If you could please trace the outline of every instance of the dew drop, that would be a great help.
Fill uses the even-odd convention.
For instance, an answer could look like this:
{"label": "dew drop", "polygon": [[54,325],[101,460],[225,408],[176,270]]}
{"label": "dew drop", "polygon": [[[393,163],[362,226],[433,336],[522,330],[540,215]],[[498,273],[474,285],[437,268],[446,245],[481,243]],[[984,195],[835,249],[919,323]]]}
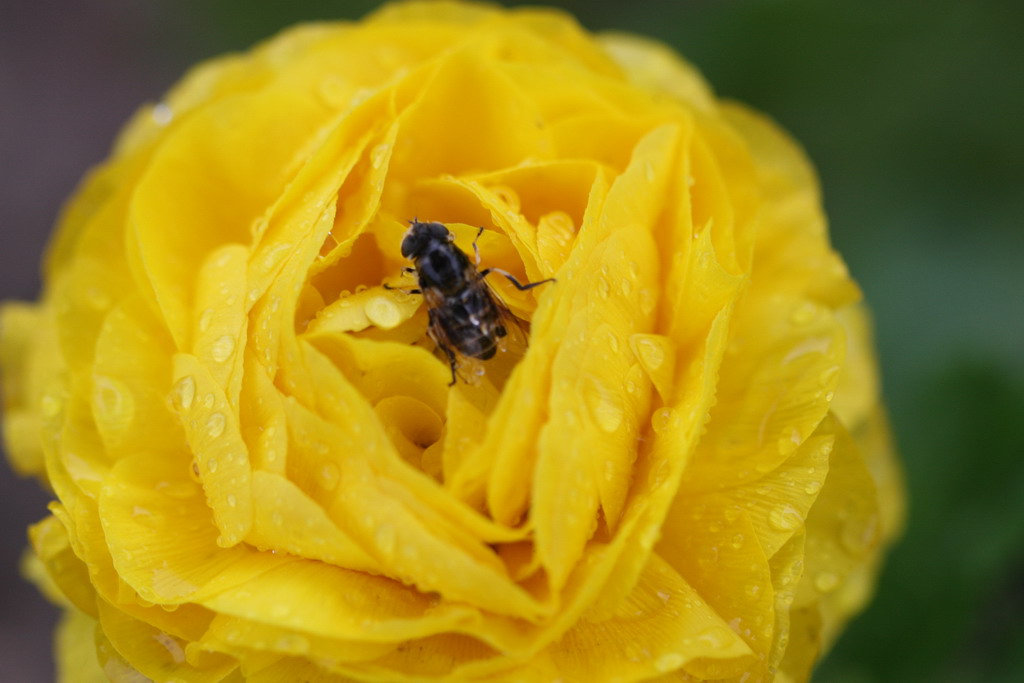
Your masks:
{"label": "dew drop", "polygon": [[803,523],[803,518],[797,509],[792,506],[787,504],[783,504],[772,509],[769,515],[769,522],[774,529],[781,531],[791,531],[796,529]]}
{"label": "dew drop", "polygon": [[42,414],[45,418],[54,418],[61,412],[63,405],[61,399],[51,394],[45,394],[40,401],[40,407]]}
{"label": "dew drop", "polygon": [[839,584],[839,578],[835,573],[825,571],[818,574],[814,581],[815,588],[822,593],[827,593],[836,589]]}
{"label": "dew drop", "polygon": [[233,494],[227,494],[226,501],[229,507],[233,508],[237,506],[237,497]]}
{"label": "dew drop", "polygon": [[728,635],[725,630],[719,627],[714,627],[703,632],[696,637],[698,641],[714,649],[722,649],[728,642]]}
{"label": "dew drop", "polygon": [[375,533],[375,540],[380,551],[386,555],[393,555],[396,544],[396,530],[390,523],[379,526]]}
{"label": "dew drop", "polygon": [[806,484],[804,489],[805,493],[809,495],[813,495],[819,492],[822,486],[821,482],[817,481],[811,481]]}
{"label": "dew drop", "polygon": [[639,295],[639,303],[641,311],[646,315],[653,313],[656,303],[656,295],[653,290],[645,288],[640,290]]}
{"label": "dew drop", "polygon": [[598,425],[602,430],[608,433],[613,433],[619,429],[624,419],[624,412],[621,402],[621,397],[606,387],[601,383],[595,380],[592,388],[587,395],[590,411]]}
{"label": "dew drop", "polygon": [[206,424],[207,434],[212,438],[218,438],[223,434],[226,426],[226,418],[221,412],[215,412],[210,415]]}
{"label": "dew drop", "polygon": [[858,518],[851,518],[843,524],[840,540],[844,548],[851,554],[855,556],[861,556],[870,548],[876,537],[877,531],[877,517],[872,517],[865,521]]}
{"label": "dew drop", "polygon": [[660,433],[666,430],[676,420],[672,410],[668,408],[662,408],[656,411],[655,411],[651,419],[651,423],[652,427],[656,433]]}
{"label": "dew drop", "polygon": [[210,473],[215,473],[218,468],[218,461],[214,458],[210,457],[207,461],[207,468]]}
{"label": "dew drop", "polygon": [[337,487],[340,476],[340,471],[338,465],[333,462],[329,461],[322,464],[317,474],[318,481],[323,488],[328,491],[332,491]]}
{"label": "dew drop", "polygon": [[383,296],[378,296],[370,299],[364,306],[364,312],[371,323],[382,329],[391,329],[402,322],[402,317],[401,312],[392,300]]}
{"label": "dew drop", "polygon": [[170,124],[174,117],[174,112],[168,104],[162,102],[155,105],[151,111],[151,117],[156,124],[162,127]]}
{"label": "dew drop", "polygon": [[802,302],[793,309],[790,316],[790,321],[796,325],[805,325],[811,322],[814,318],[816,314],[816,308],[811,302]]}
{"label": "dew drop", "polygon": [[660,656],[655,660],[654,665],[657,670],[662,673],[667,673],[679,669],[685,661],[683,655],[676,653],[669,653]]}
{"label": "dew drop", "polygon": [[202,313],[199,320],[199,331],[203,333],[207,332],[211,325],[214,313],[213,308],[207,308]]}
{"label": "dew drop", "polygon": [[213,343],[210,350],[212,359],[218,363],[226,361],[233,353],[235,346],[235,339],[229,335],[223,335]]}
{"label": "dew drop", "polygon": [[172,389],[173,400],[178,409],[188,411],[191,407],[195,398],[196,388],[195,379],[191,376],[184,376],[176,382]]}
{"label": "dew drop", "polygon": [[663,338],[655,335],[639,335],[633,335],[630,339],[630,343],[636,356],[647,370],[653,372],[659,369],[665,363],[666,355],[666,344]]}
{"label": "dew drop", "polygon": [[108,377],[97,376],[94,381],[94,403],[97,419],[107,424],[126,426],[131,420],[134,413],[134,400],[130,391],[122,382]]}
{"label": "dew drop", "polygon": [[733,536],[730,546],[735,549],[738,549],[742,547],[744,541],[744,537],[742,533],[738,533]]}
{"label": "dew drop", "polygon": [[380,143],[373,148],[371,152],[371,164],[374,169],[380,169],[389,159],[391,150],[391,146],[386,143]]}

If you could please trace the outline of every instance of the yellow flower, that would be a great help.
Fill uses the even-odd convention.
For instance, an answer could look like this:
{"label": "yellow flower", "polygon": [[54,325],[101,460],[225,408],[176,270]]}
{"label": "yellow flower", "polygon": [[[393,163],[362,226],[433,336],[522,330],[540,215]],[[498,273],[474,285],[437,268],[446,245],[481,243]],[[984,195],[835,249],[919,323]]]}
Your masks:
{"label": "yellow flower", "polygon": [[[191,72],[160,106],[143,108],[68,206],[47,255],[42,302],[3,308],[0,349],[5,381],[5,438],[14,468],[38,476],[53,492],[52,515],[33,527],[30,572],[69,611],[57,637],[63,680],[137,680],[135,672],[158,681],[456,681],[806,680],[815,661],[870,595],[881,551],[900,527],[902,492],[878,395],[877,374],[860,293],[829,244],[814,174],[796,145],[760,115],[716,99],[694,70],[662,46],[626,35],[591,37],[562,13],[449,3],[391,5],[358,24],[314,24],[293,29],[249,53],[212,61]],[[481,267],[500,267],[523,281],[558,280],[522,293],[499,276],[488,280],[529,341],[481,364],[483,375],[451,386],[448,363],[429,338],[426,307],[402,275],[401,240],[412,218],[444,222],[468,255],[480,225]]]}

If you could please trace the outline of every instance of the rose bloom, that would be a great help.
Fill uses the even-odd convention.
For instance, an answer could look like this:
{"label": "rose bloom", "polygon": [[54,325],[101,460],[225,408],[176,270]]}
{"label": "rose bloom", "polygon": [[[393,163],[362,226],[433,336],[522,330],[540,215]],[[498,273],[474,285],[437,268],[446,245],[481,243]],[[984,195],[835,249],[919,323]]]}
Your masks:
{"label": "rose bloom", "polygon": [[[360,23],[300,25],[250,52],[206,62],[128,124],[107,161],[89,175],[66,209],[46,256],[42,301],[3,307],[2,330],[6,444],[15,470],[36,476],[54,495],[50,516],[33,527],[26,570],[66,611],[56,639],[63,681],[468,681],[802,680],[871,594],[882,550],[900,528],[902,497],[860,293],[829,244],[814,173],[798,147],[771,122],[739,105],[718,101],[693,69],[663,46],[630,35],[589,36],[563,13],[443,3],[389,5]],[[479,227],[480,268],[501,267],[522,281],[557,280],[522,292],[496,273],[486,279],[524,341],[474,365],[461,357],[458,381],[428,331],[428,312],[400,250],[403,236],[413,218],[445,223],[470,260]]]}

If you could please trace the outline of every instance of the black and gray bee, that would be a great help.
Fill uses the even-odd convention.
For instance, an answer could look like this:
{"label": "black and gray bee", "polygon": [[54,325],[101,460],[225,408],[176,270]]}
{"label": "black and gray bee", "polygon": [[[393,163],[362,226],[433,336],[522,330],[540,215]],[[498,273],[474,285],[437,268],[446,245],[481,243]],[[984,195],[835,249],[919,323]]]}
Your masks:
{"label": "black and gray bee", "polygon": [[[503,305],[485,282],[486,276],[495,271],[504,276],[521,292],[552,281],[553,278],[525,284],[520,283],[513,275],[497,268],[477,269],[481,257],[474,239],[475,263],[454,244],[454,236],[443,223],[413,220],[401,244],[401,254],[413,262],[414,267],[402,269],[408,274],[416,274],[419,289],[405,290],[413,294],[422,294],[428,310],[430,336],[447,357],[452,375],[450,386],[455,384],[460,357],[466,359],[488,360],[494,356],[514,325],[518,324],[512,313]],[[476,239],[484,232],[481,226]]]}

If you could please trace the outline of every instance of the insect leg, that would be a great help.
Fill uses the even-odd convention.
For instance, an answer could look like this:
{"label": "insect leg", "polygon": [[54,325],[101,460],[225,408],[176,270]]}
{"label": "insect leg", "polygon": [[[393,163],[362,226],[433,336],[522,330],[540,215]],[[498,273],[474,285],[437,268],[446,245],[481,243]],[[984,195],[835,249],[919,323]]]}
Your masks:
{"label": "insect leg", "polygon": [[451,374],[451,380],[448,386],[450,387],[455,385],[457,380],[456,368],[458,366],[455,353],[445,344],[438,344],[438,347],[447,355],[449,362]]}
{"label": "insect leg", "polygon": [[406,294],[422,294],[422,291],[419,289],[408,289],[408,290],[391,286],[386,283],[382,283],[382,287],[386,290],[393,291],[400,291]]}
{"label": "insect leg", "polygon": [[525,284],[520,283],[515,276],[501,269],[491,267],[480,272],[481,277],[485,277],[491,272],[496,272],[504,276],[520,291],[525,291],[546,283],[555,282],[556,278],[550,278],[543,280]]}
{"label": "insect leg", "polygon": [[478,267],[482,259],[477,242],[484,231],[484,227],[482,225],[479,229],[478,233],[474,240],[473,245],[475,256],[475,262]]}

